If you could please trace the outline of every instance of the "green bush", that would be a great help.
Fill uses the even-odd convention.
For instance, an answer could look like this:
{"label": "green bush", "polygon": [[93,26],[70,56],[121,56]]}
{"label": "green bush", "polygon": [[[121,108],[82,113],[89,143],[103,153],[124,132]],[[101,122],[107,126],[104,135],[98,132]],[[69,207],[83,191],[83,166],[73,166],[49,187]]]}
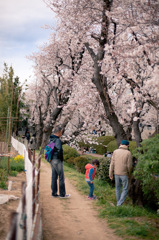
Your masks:
{"label": "green bush", "polygon": [[[10,171],[15,171],[19,172],[24,171],[24,159],[23,159],[17,161],[13,159],[15,158],[11,158],[10,161]],[[3,169],[8,169],[8,158],[2,158],[1,161],[0,168]]]}
{"label": "green bush", "polygon": [[107,151],[112,152],[118,148],[116,140],[114,140],[110,142],[109,143],[107,146]]}
{"label": "green bush", "polygon": [[[116,140],[114,140],[110,142],[107,146],[107,151],[112,152],[118,148]],[[137,146],[135,141],[129,141],[129,148],[130,152],[133,152],[136,148]]]}
{"label": "green bush", "polygon": [[97,175],[98,179],[100,179],[109,183],[113,183],[112,182],[109,178],[109,168],[111,159],[109,158],[103,157],[105,158],[102,158],[99,160],[100,162],[99,168],[97,170]]}
{"label": "green bush", "polygon": [[83,157],[76,157],[74,160],[75,167],[77,171],[81,173],[85,173],[85,165],[90,162],[89,161],[87,158]]}
{"label": "green bush", "polygon": [[88,148],[92,145],[88,143],[84,143],[83,141],[80,142],[78,142],[79,147],[82,148],[80,147]]}
{"label": "green bush", "polygon": [[134,141],[129,141],[129,149],[131,153],[137,148],[136,142]]}
{"label": "green bush", "polygon": [[18,173],[17,171],[11,171],[10,174],[10,176],[12,176],[16,177]]}
{"label": "green bush", "polygon": [[67,162],[69,165],[71,167],[75,165],[74,160],[76,158],[72,157],[68,159],[67,158]]}
{"label": "green bush", "polygon": [[105,147],[101,145],[92,144],[91,147],[96,150],[96,153],[99,154],[103,155],[106,151],[106,147]]}
{"label": "green bush", "polygon": [[71,146],[65,145],[64,144],[63,149],[64,161],[68,162],[66,161],[72,157],[74,158],[80,156],[80,155],[75,149],[70,147]]}
{"label": "green bush", "polygon": [[157,207],[157,202],[159,202],[159,135],[156,135],[155,137],[145,140],[141,143],[141,147],[136,149],[133,153],[133,154],[137,159],[138,160],[134,173],[135,178],[141,181],[142,189],[147,199],[151,204],[152,199],[152,195],[156,200],[156,205]]}
{"label": "green bush", "polygon": [[5,169],[0,169],[0,188],[5,189],[7,189],[7,184],[6,183],[8,179],[7,172]]}
{"label": "green bush", "polygon": [[97,142],[105,146],[107,146],[109,142],[113,141],[114,139],[115,141],[115,137],[113,136],[101,136],[97,138]]}
{"label": "green bush", "polygon": [[96,153],[99,154],[103,155],[107,150],[106,146],[107,146],[109,142],[115,139],[114,136],[102,136],[100,137],[93,137],[93,141],[94,140],[99,144],[92,144],[81,142],[78,143],[78,144],[80,148],[82,147],[90,149],[88,148],[92,147],[94,149],[96,149]]}

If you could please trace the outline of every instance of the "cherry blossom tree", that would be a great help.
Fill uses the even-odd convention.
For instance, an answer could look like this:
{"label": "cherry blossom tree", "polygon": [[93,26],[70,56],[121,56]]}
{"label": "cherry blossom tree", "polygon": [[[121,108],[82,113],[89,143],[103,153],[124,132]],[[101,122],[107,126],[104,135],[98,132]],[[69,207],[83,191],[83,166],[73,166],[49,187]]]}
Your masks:
{"label": "cherry blossom tree", "polygon": [[78,71],[80,67],[82,61],[83,53],[84,53],[83,49],[77,49],[73,53],[70,48],[71,40],[67,42],[59,42],[53,34],[51,44],[48,44],[42,48],[40,52],[32,54],[29,58],[35,62],[35,73],[37,81],[36,86],[34,86],[34,90],[36,98],[35,104],[32,112],[32,116],[36,115],[36,117],[33,117],[32,120],[38,119],[37,125],[39,134],[38,139],[42,136],[42,150],[43,150],[55,124],[56,120],[60,114],[63,108],[67,103],[71,94],[72,90],[72,80],[75,75]]}
{"label": "cherry blossom tree", "polygon": [[[146,92],[147,91],[145,83],[151,79],[155,69],[158,65],[158,51],[156,52],[158,40],[158,11],[157,13],[158,6],[156,1],[114,1],[102,0],[97,2],[93,0],[87,1],[83,0],[51,1],[46,2],[56,13],[60,21],[59,28],[60,33],[65,39],[69,38],[73,39],[71,46],[75,50],[78,41],[85,46],[90,56],[90,62],[92,62],[93,70],[92,82],[94,83],[98,91],[104,107],[109,122],[115,133],[118,144],[124,138],[131,138],[130,133],[130,126],[133,125],[137,143],[141,142],[141,136],[139,128],[140,115],[144,116],[142,109],[145,107],[147,110],[146,102],[150,102],[150,96]],[[121,113],[114,104],[121,95],[124,91],[119,91],[115,94],[114,86],[123,84],[127,87],[127,92],[125,96],[127,104],[122,106],[125,114],[121,116]],[[132,96],[130,101],[128,98],[130,91]],[[128,127],[125,132],[125,122]],[[124,110],[125,105],[129,108]],[[127,115],[131,115],[128,120]],[[136,87],[134,87],[133,82],[135,83]]]}
{"label": "cherry blossom tree", "polygon": [[[78,127],[75,132],[80,132],[78,129],[93,123],[90,113],[96,117],[95,120],[99,119],[99,111],[106,118],[113,130],[119,144],[122,138],[132,139],[132,128],[133,128],[137,145],[141,140],[141,132],[139,128],[139,123],[144,121],[153,106],[158,114],[158,86],[156,81],[158,70],[158,6],[156,1],[121,1],[123,0],[114,1],[102,0],[98,1],[92,0],[88,1],[84,0],[70,0],[52,1],[45,1],[57,15],[59,22],[57,29],[58,35],[53,34],[50,39],[49,43],[42,47],[39,53],[34,54],[30,57],[35,63],[35,72],[37,80],[34,89],[36,98],[33,110],[33,120],[38,119],[37,128],[38,126],[40,136],[43,136],[43,146],[57,120],[63,119],[65,123],[72,118],[79,118]],[[92,110],[92,106],[96,104],[96,100],[91,95],[100,96],[100,109]],[[90,87],[81,90],[80,88],[84,83]],[[97,91],[91,91],[94,85]],[[78,107],[79,111],[74,107]],[[75,109],[72,111],[67,109]]]}

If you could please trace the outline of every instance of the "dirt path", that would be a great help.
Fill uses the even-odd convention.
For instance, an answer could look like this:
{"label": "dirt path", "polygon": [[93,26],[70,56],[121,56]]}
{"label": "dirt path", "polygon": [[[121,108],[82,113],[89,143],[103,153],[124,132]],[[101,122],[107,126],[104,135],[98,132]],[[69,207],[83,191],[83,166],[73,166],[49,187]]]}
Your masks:
{"label": "dirt path", "polygon": [[51,190],[50,186],[51,182],[51,169],[49,165],[42,163],[40,190],[40,200],[42,208],[43,234],[45,240],[107,240],[122,240],[114,235],[112,230],[108,228],[106,221],[98,218],[96,210],[94,209],[92,201],[88,200],[86,196],[81,195],[71,183],[68,179],[65,180],[67,193],[71,193],[71,197],[69,199],[51,198]]}

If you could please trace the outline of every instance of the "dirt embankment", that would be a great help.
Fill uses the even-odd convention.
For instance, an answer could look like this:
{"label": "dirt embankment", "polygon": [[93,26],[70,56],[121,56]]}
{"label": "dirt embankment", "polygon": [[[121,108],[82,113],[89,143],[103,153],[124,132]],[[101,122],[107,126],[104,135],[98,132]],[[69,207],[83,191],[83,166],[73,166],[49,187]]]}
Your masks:
{"label": "dirt embankment", "polygon": [[[11,213],[14,211],[16,211],[19,204],[19,199],[15,200],[11,200],[8,202],[4,204],[0,205],[0,240],[5,240],[10,228]],[[12,181],[12,186],[11,191],[5,190],[0,189],[0,194],[13,195],[20,198],[21,196],[21,190],[22,182],[25,181],[26,176],[24,172],[17,174],[17,177],[9,177],[9,180]]]}

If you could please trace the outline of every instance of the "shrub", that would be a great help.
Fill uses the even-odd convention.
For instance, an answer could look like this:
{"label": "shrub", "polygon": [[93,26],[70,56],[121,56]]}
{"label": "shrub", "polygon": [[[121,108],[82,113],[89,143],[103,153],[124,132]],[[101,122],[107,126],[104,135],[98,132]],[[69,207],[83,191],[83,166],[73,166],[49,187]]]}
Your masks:
{"label": "shrub", "polygon": [[[15,157],[16,158],[11,158],[10,161],[10,171],[15,171],[19,172],[24,171],[24,158],[22,156],[18,155],[19,156],[21,156],[17,158]],[[1,165],[0,167],[3,169],[8,169],[8,159],[6,158],[2,158],[1,161]]]}
{"label": "shrub", "polygon": [[6,182],[2,181],[0,181],[0,188],[7,190],[7,186]]}
{"label": "shrub", "polygon": [[115,139],[113,136],[103,136],[99,137],[93,137],[93,141],[94,140],[99,144],[93,144],[81,142],[78,143],[80,148],[81,147],[88,148],[88,150],[91,146],[94,149],[96,149],[96,153],[99,154],[103,155],[107,150],[107,148],[106,147],[109,142]]}
{"label": "shrub", "polygon": [[112,152],[118,148],[116,140],[114,140],[110,142],[109,143],[107,146],[107,151]]}
{"label": "shrub", "polygon": [[23,161],[24,161],[24,157],[20,155],[16,155],[18,156],[14,157],[14,161],[17,163]]}
{"label": "shrub", "polygon": [[80,142],[78,142],[79,147],[82,148],[80,147],[88,148],[92,145],[88,143],[87,144],[82,141]]}
{"label": "shrub", "polygon": [[145,140],[141,143],[141,147],[136,149],[133,153],[133,154],[137,159],[138,160],[134,173],[135,178],[141,181],[142,189],[148,201],[151,203],[152,199],[152,195],[154,200],[156,197],[156,205],[157,207],[157,202],[159,202],[159,152],[159,135],[156,135],[155,137]]}
{"label": "shrub", "polygon": [[137,148],[136,142],[134,141],[129,141],[129,149],[131,153]]}
{"label": "shrub", "polygon": [[115,141],[115,137],[113,136],[101,136],[97,138],[97,142],[103,144],[101,145],[107,146],[109,142],[113,141],[114,139]]}
{"label": "shrub", "polygon": [[69,166],[74,166],[75,165],[74,160],[76,158],[72,157],[68,159],[67,160],[67,164],[68,162]]}
{"label": "shrub", "polygon": [[105,147],[101,145],[98,145],[94,144],[90,146],[94,147],[92,148],[95,149],[97,154],[99,154],[103,155],[106,151],[106,147]]}
{"label": "shrub", "polygon": [[109,179],[109,168],[111,159],[109,158],[102,158],[98,161],[100,161],[100,164],[98,169],[97,170],[97,175],[98,179],[100,179],[104,181],[108,181],[106,182],[111,183],[113,182]]}
{"label": "shrub", "polygon": [[7,184],[6,183],[8,179],[7,175],[7,171],[4,169],[0,169],[0,188],[5,189],[7,189]]}
{"label": "shrub", "polygon": [[10,169],[11,171],[15,171],[19,172],[24,171],[24,160],[23,156],[17,155],[16,157],[11,159],[10,162]]}
{"label": "shrub", "polygon": [[10,176],[12,176],[16,177],[18,173],[17,171],[11,171],[10,174]]}
{"label": "shrub", "polygon": [[85,165],[90,162],[89,161],[87,158],[83,157],[76,157],[74,160],[75,167],[77,171],[81,173],[85,173]]}
{"label": "shrub", "polygon": [[[118,148],[116,140],[114,140],[110,142],[107,146],[107,151],[112,152]],[[129,149],[132,153],[136,148],[137,146],[135,141],[129,141]]]}
{"label": "shrub", "polygon": [[64,144],[63,149],[64,161],[68,162],[66,161],[72,157],[74,158],[80,156],[80,155],[75,149],[70,147],[71,146],[65,145]]}

